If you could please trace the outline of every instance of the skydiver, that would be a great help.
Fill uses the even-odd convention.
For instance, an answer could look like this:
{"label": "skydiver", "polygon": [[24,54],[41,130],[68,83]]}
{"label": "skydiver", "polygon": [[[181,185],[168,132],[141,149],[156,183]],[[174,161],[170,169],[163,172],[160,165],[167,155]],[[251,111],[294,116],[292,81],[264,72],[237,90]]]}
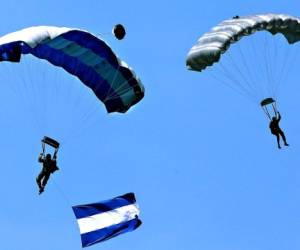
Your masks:
{"label": "skydiver", "polygon": [[[280,143],[280,136],[281,136],[285,146],[289,146],[289,145],[286,140],[285,134],[284,133],[279,126],[279,123],[281,119],[281,116],[279,112],[277,111],[275,116],[274,116],[270,122],[269,127],[271,131],[271,133],[277,137],[277,142],[279,150],[281,148]],[[278,114],[278,118],[277,116]]]}
{"label": "skydiver", "polygon": [[56,154],[54,154],[53,158],[51,158],[51,154],[47,154],[46,157],[42,154],[40,154],[38,160],[38,162],[43,163],[43,167],[39,175],[37,176],[36,181],[39,188],[39,194],[41,194],[43,192],[49,178],[52,173],[59,169],[56,162]]}

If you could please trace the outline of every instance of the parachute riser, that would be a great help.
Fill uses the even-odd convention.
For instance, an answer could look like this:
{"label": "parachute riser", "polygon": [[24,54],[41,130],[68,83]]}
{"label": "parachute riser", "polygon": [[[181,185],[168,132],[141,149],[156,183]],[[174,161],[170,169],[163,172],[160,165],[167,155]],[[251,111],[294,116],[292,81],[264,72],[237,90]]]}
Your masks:
{"label": "parachute riser", "polygon": [[277,119],[278,117],[278,112],[276,102],[273,98],[267,98],[263,100],[262,99],[261,106],[264,112],[267,116],[270,119],[268,120],[272,120],[272,117],[268,109],[268,105],[271,105],[272,107],[273,113],[274,111],[274,115]]}
{"label": "parachute riser", "polygon": [[42,154],[44,157],[45,153],[45,144],[46,144],[54,148],[55,150],[53,156],[54,160],[55,158],[56,160],[58,151],[60,144],[61,143],[59,143],[55,140],[49,137],[45,136],[44,137],[41,141],[42,143]]}

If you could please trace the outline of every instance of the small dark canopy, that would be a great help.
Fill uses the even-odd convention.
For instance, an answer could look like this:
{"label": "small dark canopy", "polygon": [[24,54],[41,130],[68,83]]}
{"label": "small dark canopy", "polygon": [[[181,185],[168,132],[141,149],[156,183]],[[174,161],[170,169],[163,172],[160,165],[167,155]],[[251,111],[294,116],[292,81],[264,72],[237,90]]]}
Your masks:
{"label": "small dark canopy", "polygon": [[44,137],[42,140],[42,142],[51,146],[55,148],[55,149],[59,148],[59,146],[60,144],[55,140],[49,137],[45,136]]}
{"label": "small dark canopy", "polygon": [[118,24],[114,26],[113,32],[115,36],[118,40],[122,40],[125,37],[126,33],[124,26],[122,24]]}
{"label": "small dark canopy", "polygon": [[267,98],[263,100],[262,100],[260,104],[261,104],[262,107],[273,103],[276,101],[272,98]]}

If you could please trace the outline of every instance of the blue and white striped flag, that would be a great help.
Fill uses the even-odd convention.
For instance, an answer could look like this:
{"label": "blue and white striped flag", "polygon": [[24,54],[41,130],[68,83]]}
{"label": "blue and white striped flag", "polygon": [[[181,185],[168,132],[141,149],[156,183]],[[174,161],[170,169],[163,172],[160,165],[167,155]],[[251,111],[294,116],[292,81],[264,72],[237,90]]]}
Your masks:
{"label": "blue and white striped flag", "polygon": [[96,203],[83,205],[74,206],[72,207],[78,223],[80,231],[82,243],[82,247],[86,247],[109,239],[123,233],[129,232],[134,230],[142,224],[138,217],[140,211],[136,202],[134,193],[127,193],[127,194],[108,200]]}

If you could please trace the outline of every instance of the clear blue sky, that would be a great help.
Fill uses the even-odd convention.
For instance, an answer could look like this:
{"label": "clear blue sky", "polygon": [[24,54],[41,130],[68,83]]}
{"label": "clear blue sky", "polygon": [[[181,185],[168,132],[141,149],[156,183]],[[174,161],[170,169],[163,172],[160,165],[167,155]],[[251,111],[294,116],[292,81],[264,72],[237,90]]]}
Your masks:
{"label": "clear blue sky", "polygon": [[[300,1],[229,0],[225,1],[101,1],[97,0],[75,1],[38,1],[30,0],[24,1],[10,0],[1,4],[1,35],[26,27],[37,25],[49,25],[81,28],[97,34],[109,33],[114,24],[123,23],[127,29],[127,37],[123,42],[115,41],[109,34],[104,36],[121,58],[133,67],[145,85],[146,97],[133,109],[125,115],[120,114],[106,115],[104,106],[98,105],[92,94],[83,87],[79,82],[51,66],[29,61],[30,72],[17,66],[1,67],[0,115],[1,133],[1,168],[0,195],[1,199],[0,220],[1,249],[14,250],[51,250],[55,249],[72,250],[81,248],[79,231],[70,206],[107,199],[128,192],[135,192],[141,211],[142,226],[136,231],[94,246],[89,249],[125,250],[287,250],[300,248],[299,183],[300,140],[299,99],[300,88],[297,70],[289,75],[280,94],[280,107],[283,117],[282,124],[291,146],[280,151],[276,147],[275,138],[270,134],[267,121],[259,107],[249,102],[243,97],[211,79],[185,69],[185,56],[200,35],[224,19],[234,16],[268,12],[283,13],[300,16]],[[41,148],[40,139],[45,133],[63,142],[59,157],[60,172],[55,173],[50,180],[44,195],[38,197],[35,177],[41,169],[36,160]],[[88,127],[84,126],[81,117],[92,108],[93,112]],[[84,128],[79,137],[73,137],[64,142],[72,129]]]}

